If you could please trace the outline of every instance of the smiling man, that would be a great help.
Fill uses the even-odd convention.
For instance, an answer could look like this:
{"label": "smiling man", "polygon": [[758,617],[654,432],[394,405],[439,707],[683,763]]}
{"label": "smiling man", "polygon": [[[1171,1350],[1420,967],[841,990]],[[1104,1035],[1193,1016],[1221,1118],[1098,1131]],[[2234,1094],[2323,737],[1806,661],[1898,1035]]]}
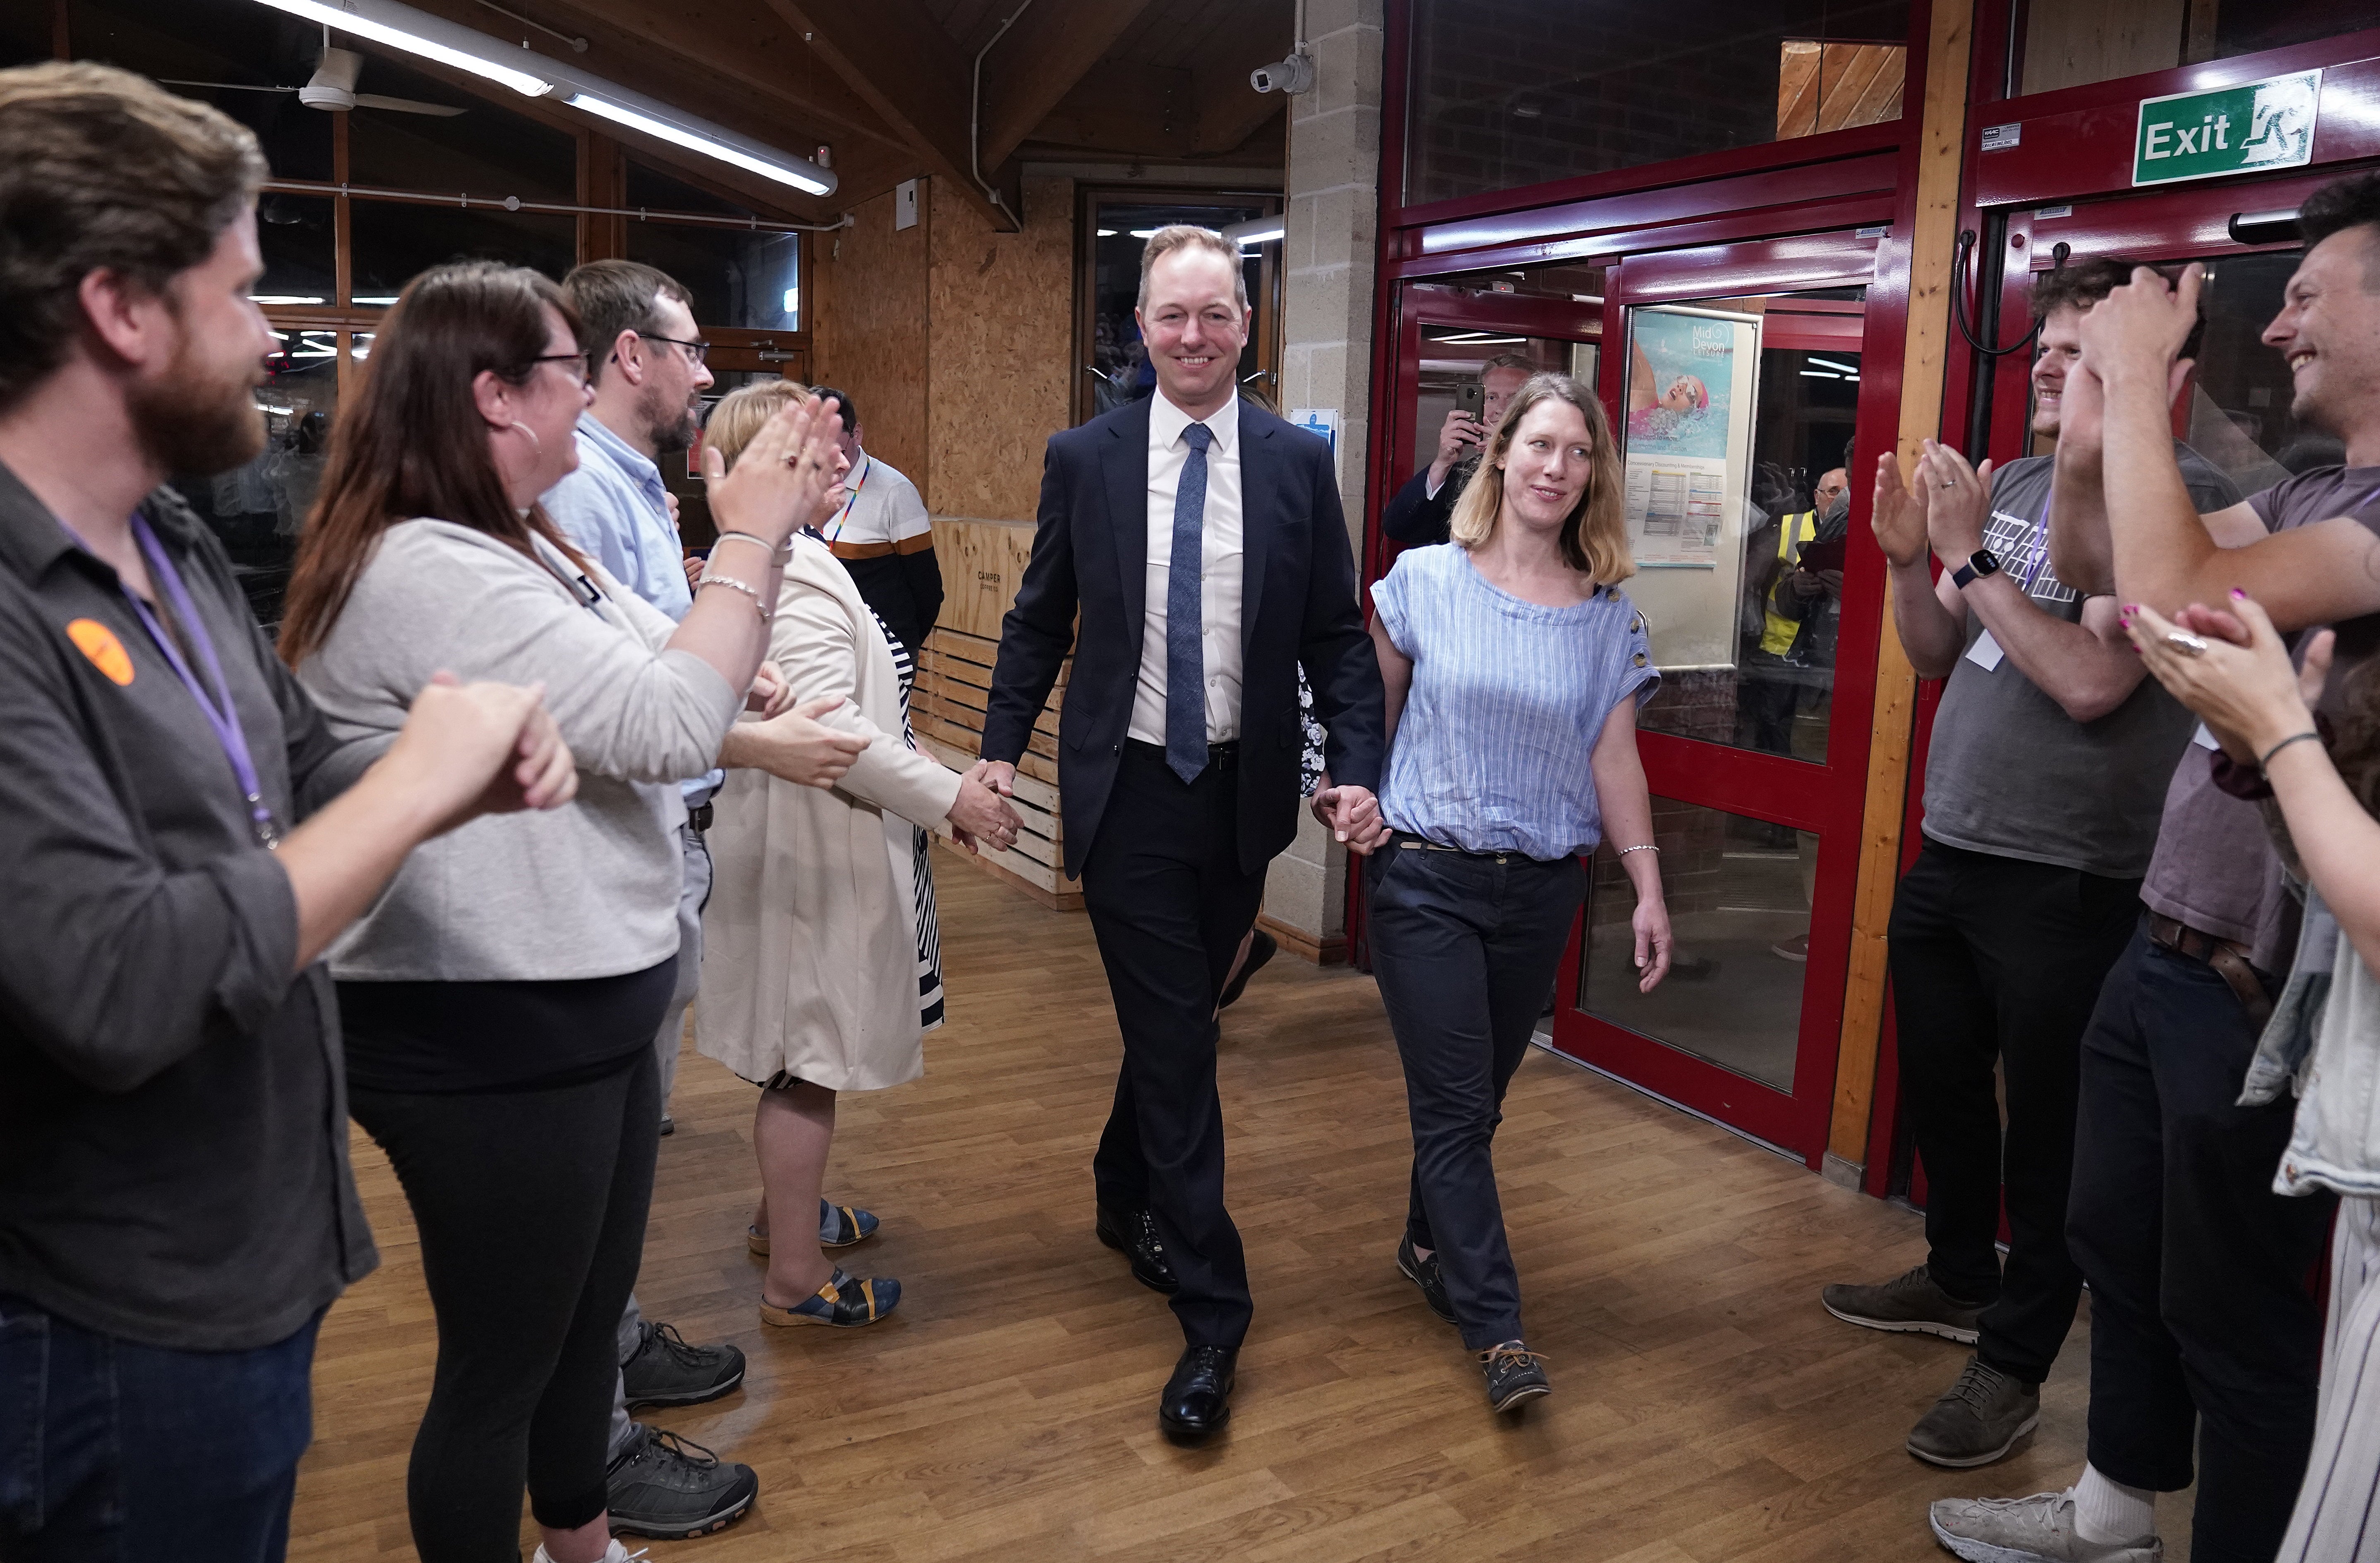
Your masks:
{"label": "smiling man", "polygon": [[1135,1279],[1170,1294],[1188,1344],[1160,1399],[1160,1423],[1175,1438],[1198,1439],[1222,1427],[1252,1308],[1242,1243],[1223,1204],[1224,1139],[1215,1073],[1218,1000],[1241,939],[1254,923],[1269,863],[1294,837],[1303,733],[1296,684],[1304,667],[1336,786],[1318,794],[1342,840],[1363,851],[1376,841],[1384,718],[1381,676],[1357,600],[1354,564],[1329,445],[1236,397],[1233,376],[1247,333],[1247,301],[1236,247],[1210,229],[1161,227],[1145,249],[1137,318],[1156,371],[1157,394],[1050,439],[1033,551],[1002,631],[980,750],[1003,794],[1067,652],[1076,654],[1059,723],[1065,872],[1079,877],[1117,1011],[1124,1058],[1094,1168],[1099,1239],[1127,1253]]}

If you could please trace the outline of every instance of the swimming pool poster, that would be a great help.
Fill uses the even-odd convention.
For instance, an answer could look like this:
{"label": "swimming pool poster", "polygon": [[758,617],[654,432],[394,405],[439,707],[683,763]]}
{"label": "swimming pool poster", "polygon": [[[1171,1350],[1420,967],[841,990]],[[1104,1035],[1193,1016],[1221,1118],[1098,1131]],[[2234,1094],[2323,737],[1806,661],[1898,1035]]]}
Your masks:
{"label": "swimming pool poster", "polygon": [[1632,551],[1641,573],[1626,588],[1654,625],[1656,661],[1672,668],[1732,665],[1755,418],[1762,316],[1685,306],[1649,306],[1631,309],[1626,418],[1622,432],[1624,507]]}

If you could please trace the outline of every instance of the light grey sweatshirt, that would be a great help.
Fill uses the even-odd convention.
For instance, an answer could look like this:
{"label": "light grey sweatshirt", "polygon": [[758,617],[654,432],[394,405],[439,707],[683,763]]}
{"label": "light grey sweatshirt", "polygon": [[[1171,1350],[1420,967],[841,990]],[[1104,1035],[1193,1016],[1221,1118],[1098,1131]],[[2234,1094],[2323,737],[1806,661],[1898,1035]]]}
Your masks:
{"label": "light grey sweatshirt", "polygon": [[544,697],[580,770],[577,801],[558,810],[484,817],[417,848],[376,905],[334,945],[330,959],[336,978],[369,980],[554,980],[622,975],[653,966],[676,952],[682,862],[676,830],[685,816],[676,781],[709,770],[743,699],[713,668],[690,653],[662,649],[677,626],[594,565],[584,575],[557,551],[538,543],[549,569],[477,529],[430,518],[398,523],[383,536],[328,638],[296,672],[342,739],[392,733],[402,725],[412,697],[436,673],[545,686]]}

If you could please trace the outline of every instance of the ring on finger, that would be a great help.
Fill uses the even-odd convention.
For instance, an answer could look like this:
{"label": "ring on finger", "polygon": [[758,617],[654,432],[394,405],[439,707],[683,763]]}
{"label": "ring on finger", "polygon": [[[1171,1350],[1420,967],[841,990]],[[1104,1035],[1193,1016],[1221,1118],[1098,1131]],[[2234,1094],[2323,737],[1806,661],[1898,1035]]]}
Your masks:
{"label": "ring on finger", "polygon": [[2180,654],[2193,658],[2203,656],[2208,648],[2209,643],[2203,637],[2184,630],[2176,629],[2168,631],[2164,638],[2167,644]]}

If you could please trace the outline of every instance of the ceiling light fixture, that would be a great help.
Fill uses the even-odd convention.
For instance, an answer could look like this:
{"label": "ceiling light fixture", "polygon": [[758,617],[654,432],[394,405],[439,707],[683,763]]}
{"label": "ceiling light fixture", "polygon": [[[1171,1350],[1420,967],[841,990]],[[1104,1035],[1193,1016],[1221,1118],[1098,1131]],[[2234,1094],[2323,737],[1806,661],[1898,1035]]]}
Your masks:
{"label": "ceiling light fixture", "polygon": [[1220,231],[1225,238],[1244,247],[1281,239],[1285,235],[1285,215],[1275,214],[1249,219],[1225,226]]}
{"label": "ceiling light fixture", "polygon": [[618,101],[634,95],[608,85],[601,94],[579,90],[565,101],[571,106],[818,197],[832,194],[836,187],[833,175],[799,159],[772,160],[775,156],[755,143],[733,144],[743,139],[717,127],[706,126],[698,129]]}
{"label": "ceiling light fixture", "polygon": [[501,62],[498,52],[515,55],[529,64],[542,64],[525,50],[510,50],[486,36],[407,6],[372,0],[347,0],[333,5],[320,0],[261,0],[273,8],[495,81],[528,97],[543,96],[553,90],[553,82],[547,77]]}

